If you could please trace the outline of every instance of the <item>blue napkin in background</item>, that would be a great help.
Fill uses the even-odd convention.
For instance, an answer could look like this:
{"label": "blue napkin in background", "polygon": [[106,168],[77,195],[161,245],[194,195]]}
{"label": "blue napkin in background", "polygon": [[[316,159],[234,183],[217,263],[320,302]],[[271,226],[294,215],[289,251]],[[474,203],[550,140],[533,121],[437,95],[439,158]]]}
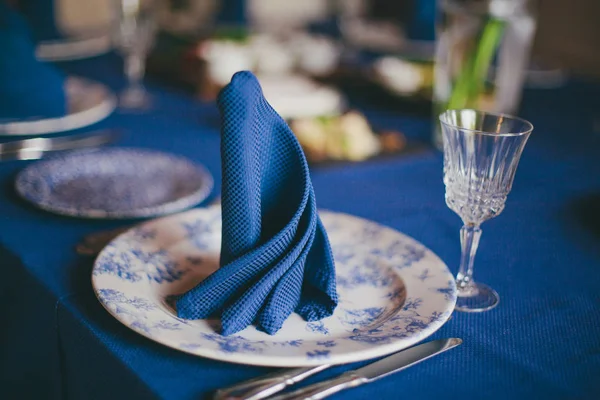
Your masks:
{"label": "blue napkin in background", "polygon": [[54,117],[66,115],[67,109],[67,103],[64,88],[64,76],[52,66],[38,61],[35,56],[35,45],[31,37],[28,25],[20,14],[10,8],[4,0],[0,0],[0,118],[15,119],[23,119],[33,117]]}
{"label": "blue napkin in background", "polygon": [[65,35],[62,34],[58,28],[57,23],[58,14],[56,4],[59,0],[19,0],[18,3],[19,10],[28,22],[31,29],[32,36],[36,42],[43,41],[53,41],[63,39]]}
{"label": "blue napkin in background", "polygon": [[314,193],[305,156],[299,143],[286,123],[266,101],[257,79],[251,72],[238,72],[221,92],[218,99],[222,120],[221,155],[223,181],[222,194],[222,233],[221,268],[194,288],[179,297],[176,302],[179,318],[198,319],[220,315],[223,335],[233,334],[254,323],[258,329],[274,335],[294,310],[307,321],[315,321],[331,315],[337,304],[334,261],[326,233],[317,213]]}

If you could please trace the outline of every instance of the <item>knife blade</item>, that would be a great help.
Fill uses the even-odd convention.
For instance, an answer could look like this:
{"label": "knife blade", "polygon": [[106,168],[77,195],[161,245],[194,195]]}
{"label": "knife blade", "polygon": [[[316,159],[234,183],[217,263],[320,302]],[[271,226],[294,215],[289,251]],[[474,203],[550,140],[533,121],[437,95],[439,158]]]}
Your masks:
{"label": "knife blade", "polygon": [[17,160],[32,160],[41,158],[48,153],[67,150],[101,146],[115,141],[119,135],[119,131],[112,129],[107,129],[88,133],[48,138],[34,138],[8,142],[0,144],[0,161]]}
{"label": "knife blade", "polygon": [[314,400],[323,399],[331,395],[347,389],[370,383],[410,367],[460,345],[463,341],[458,338],[451,338],[432,341],[418,345],[384,358],[353,371],[349,371],[335,378],[322,382],[314,384],[296,391],[270,398],[272,400],[299,400],[303,399]]}

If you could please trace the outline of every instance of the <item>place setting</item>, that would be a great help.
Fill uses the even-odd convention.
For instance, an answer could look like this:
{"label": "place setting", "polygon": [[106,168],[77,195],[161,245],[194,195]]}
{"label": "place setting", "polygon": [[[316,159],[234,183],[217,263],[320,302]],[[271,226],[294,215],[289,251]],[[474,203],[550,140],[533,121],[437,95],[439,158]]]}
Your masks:
{"label": "place setting", "polygon": [[[251,72],[238,72],[219,94],[218,103],[223,120],[221,153],[223,186],[220,203],[150,220],[118,233],[97,255],[92,272],[92,284],[99,302],[119,322],[153,341],[188,354],[234,363],[285,368],[276,373],[218,391],[215,398],[239,398],[256,399],[268,397],[330,366],[387,357],[361,370],[347,373],[334,382],[327,381],[296,392],[285,393],[276,398],[318,398],[386,376],[460,344],[461,338],[440,339],[413,347],[440,329],[455,311],[484,311],[497,305],[497,294],[487,286],[474,284],[473,262],[482,222],[499,214],[512,184],[518,160],[532,128],[526,120],[471,110],[451,110],[439,116],[448,150],[443,154],[447,205],[461,217],[465,225],[461,231],[463,254],[456,280],[442,260],[421,243],[393,229],[374,222],[332,210],[317,209],[305,155],[290,128],[266,101],[257,78]],[[479,181],[466,180],[468,176],[481,176]],[[472,191],[483,195],[461,195]]]}
{"label": "place setting", "polygon": [[[222,389],[214,398],[226,398],[231,391],[248,393],[241,398],[265,398],[330,366],[391,356],[366,369],[360,382],[352,375],[344,375],[347,385],[336,384],[337,390],[377,380],[462,344],[460,338],[448,338],[416,345],[437,331],[450,317],[456,302],[456,283],[443,261],[419,242],[391,228],[360,218],[331,210],[317,209],[316,196],[311,180],[306,155],[288,124],[268,103],[257,78],[250,71],[236,73],[219,95],[218,103],[222,118],[221,142],[222,191],[217,204],[194,209],[212,194],[213,177],[202,165],[183,157],[149,149],[103,146],[115,140],[114,132],[74,135],[68,139],[38,138],[3,144],[3,150],[15,159],[32,160],[44,158],[23,168],[15,178],[15,191],[25,200],[46,211],[75,218],[145,220],[105,238],[93,263],[92,286],[99,303],[120,323],[155,342],[192,355],[234,363],[285,368],[269,378]],[[306,397],[308,388],[281,395]],[[309,390],[322,393],[329,381]]]}
{"label": "place setting", "polygon": [[[216,100],[221,116],[221,155],[222,191],[212,205],[197,207],[208,199],[214,187],[212,175],[203,165],[184,157],[156,150],[118,146],[103,147],[118,140],[117,131],[109,130],[59,137],[27,139],[0,144],[0,158],[8,160],[42,160],[24,167],[15,178],[15,190],[24,200],[48,212],[76,218],[138,221],[135,225],[89,234],[77,247],[78,255],[94,257],[91,280],[98,302],[121,324],[157,343],[188,354],[231,363],[282,368],[279,372],[219,390],[214,398],[321,398],[392,374],[462,344],[460,337],[423,342],[449,320],[453,311],[483,311],[498,305],[498,293],[473,281],[473,260],[481,232],[480,223],[501,213],[521,154],[532,128],[528,122],[507,116],[468,109],[446,111],[439,117],[444,141],[444,179],[447,205],[463,219],[461,264],[456,279],[439,257],[420,242],[388,226],[334,210],[319,209],[309,170],[313,147],[306,143],[310,121],[289,117],[285,97],[304,81],[269,80],[244,71],[236,73],[220,90]],[[334,379],[282,394],[278,392],[332,366],[382,358],[378,361]],[[53,129],[48,119],[33,121],[38,130],[14,124],[12,134],[52,133]],[[40,63],[31,64],[55,78],[59,73]],[[338,123],[356,126],[362,123],[356,115]],[[86,99],[103,97],[91,90]]]}

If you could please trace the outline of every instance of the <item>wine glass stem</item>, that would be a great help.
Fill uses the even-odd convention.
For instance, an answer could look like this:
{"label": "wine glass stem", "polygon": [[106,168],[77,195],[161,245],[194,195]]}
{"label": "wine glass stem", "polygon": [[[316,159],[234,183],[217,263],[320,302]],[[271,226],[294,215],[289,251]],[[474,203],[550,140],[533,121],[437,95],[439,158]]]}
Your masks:
{"label": "wine glass stem", "polygon": [[459,292],[467,293],[474,289],[473,271],[476,252],[478,248],[480,238],[482,231],[479,224],[467,223],[461,228],[460,234],[462,251],[460,265],[456,280],[457,286]]}
{"label": "wine glass stem", "polygon": [[126,56],[125,63],[125,72],[127,79],[129,88],[140,88],[143,77],[145,73],[144,57],[140,54],[134,51],[130,53]]}

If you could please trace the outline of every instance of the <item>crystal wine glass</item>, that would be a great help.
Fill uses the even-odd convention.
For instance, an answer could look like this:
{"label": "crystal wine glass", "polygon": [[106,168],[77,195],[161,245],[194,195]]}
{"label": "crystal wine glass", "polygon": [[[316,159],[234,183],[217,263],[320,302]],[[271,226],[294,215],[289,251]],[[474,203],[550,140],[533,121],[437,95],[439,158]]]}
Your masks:
{"label": "crystal wine glass", "polygon": [[143,85],[146,57],[153,44],[156,28],[155,5],[153,0],[113,0],[115,5],[116,13],[115,19],[114,40],[117,50],[124,56],[125,72],[127,80],[127,86],[120,95],[119,105],[122,109],[131,110],[145,110],[150,108],[152,103],[151,98]]}
{"label": "crystal wine glass", "polygon": [[440,115],[440,119],[443,137],[444,159],[444,182],[446,189],[445,199],[448,207],[461,217],[463,224],[460,232],[462,250],[459,271],[456,278],[458,293],[456,310],[473,312],[489,310],[498,304],[499,296],[493,289],[473,280],[473,265],[481,234],[481,223],[500,214],[504,208],[506,199],[510,191],[521,154],[533,128],[532,124],[522,119],[511,116],[467,109],[446,111]]}

